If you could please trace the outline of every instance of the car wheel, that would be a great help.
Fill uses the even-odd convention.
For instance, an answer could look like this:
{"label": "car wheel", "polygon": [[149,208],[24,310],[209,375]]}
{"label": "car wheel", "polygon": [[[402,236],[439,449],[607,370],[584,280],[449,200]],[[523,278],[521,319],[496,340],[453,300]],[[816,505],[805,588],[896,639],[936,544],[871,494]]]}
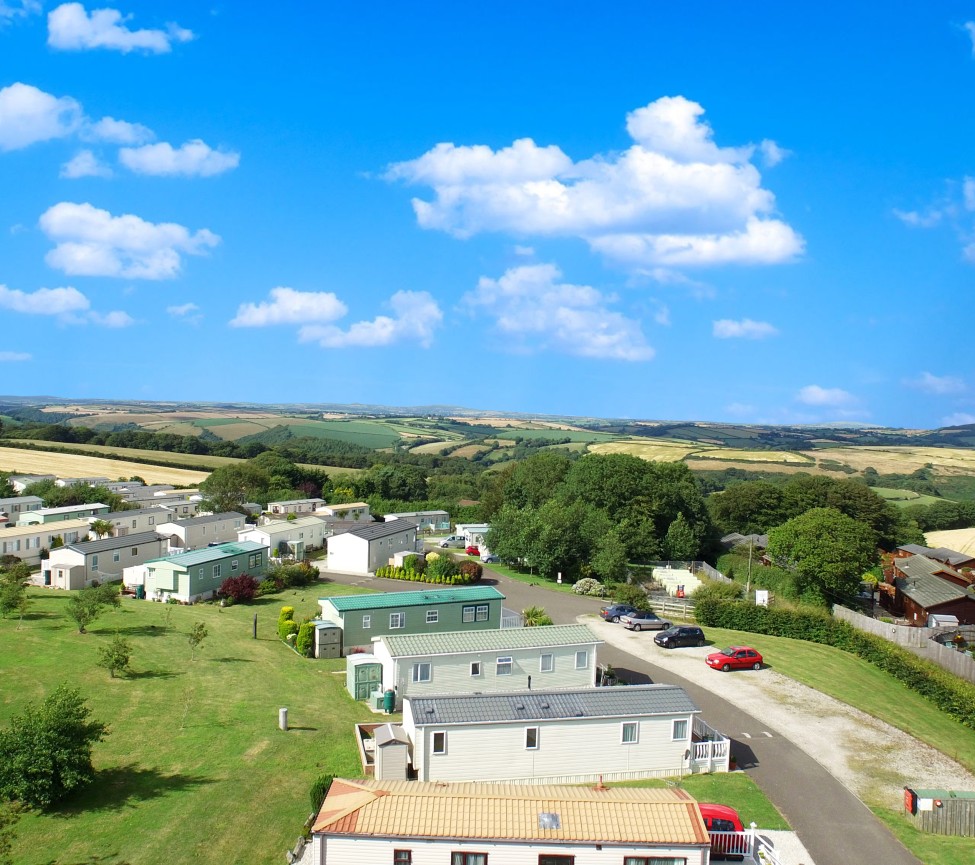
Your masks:
{"label": "car wheel", "polygon": [[613,623],[619,623],[620,619],[619,620],[619,616],[613,616],[610,621]]}
{"label": "car wheel", "polygon": [[730,669],[730,665],[726,663],[720,669],[724,672],[729,672],[731,668]]}
{"label": "car wheel", "polygon": [[638,632],[641,631],[641,626],[638,622],[637,624],[634,624],[633,629],[634,630]]}
{"label": "car wheel", "polygon": [[753,669],[756,670],[760,670],[762,666],[760,662],[755,662],[753,665]]}

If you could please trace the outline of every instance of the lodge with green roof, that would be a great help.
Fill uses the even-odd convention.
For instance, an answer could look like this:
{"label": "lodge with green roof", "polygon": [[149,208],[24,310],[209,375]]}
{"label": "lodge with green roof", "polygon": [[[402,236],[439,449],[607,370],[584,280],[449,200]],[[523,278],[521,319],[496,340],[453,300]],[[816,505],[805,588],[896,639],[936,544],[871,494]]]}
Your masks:
{"label": "lodge with green roof", "polygon": [[347,654],[354,648],[371,649],[373,638],[388,634],[413,634],[500,629],[504,595],[491,586],[469,586],[456,588],[320,598],[321,618],[343,628],[343,653]]}
{"label": "lodge with green roof", "polygon": [[166,601],[171,598],[186,603],[211,598],[225,579],[232,576],[249,575],[259,580],[266,572],[269,551],[267,546],[250,540],[220,544],[146,562],[145,581],[146,599]]}
{"label": "lodge with green roof", "polygon": [[594,687],[596,683],[597,647],[603,642],[584,624],[561,625],[437,633],[389,634],[376,638],[373,644],[374,657],[382,666],[382,689],[394,689],[398,706],[405,697],[418,697],[430,695],[497,692],[515,689],[566,689]]}

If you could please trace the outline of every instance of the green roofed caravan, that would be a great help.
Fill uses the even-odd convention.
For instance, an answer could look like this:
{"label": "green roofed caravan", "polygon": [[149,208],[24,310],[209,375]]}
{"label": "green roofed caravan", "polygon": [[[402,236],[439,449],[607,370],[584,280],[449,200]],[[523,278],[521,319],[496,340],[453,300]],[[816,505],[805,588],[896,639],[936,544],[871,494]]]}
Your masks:
{"label": "green roofed caravan", "polygon": [[412,634],[500,628],[504,595],[491,586],[470,586],[462,588],[404,592],[392,592],[319,599],[322,620],[339,625],[343,630],[343,652],[348,655],[353,649],[371,647],[373,637],[389,634]]}

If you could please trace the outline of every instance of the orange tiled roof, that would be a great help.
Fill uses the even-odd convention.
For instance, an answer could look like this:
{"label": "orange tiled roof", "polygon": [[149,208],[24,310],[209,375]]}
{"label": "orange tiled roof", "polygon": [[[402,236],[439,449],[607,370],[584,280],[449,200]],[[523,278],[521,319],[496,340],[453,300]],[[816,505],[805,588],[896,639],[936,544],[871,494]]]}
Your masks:
{"label": "orange tiled roof", "polygon": [[[709,837],[695,802],[685,791],[677,789],[571,787],[543,785],[536,786],[476,783],[453,783],[335,779],[313,827],[314,832],[332,835],[360,835],[463,839],[534,840],[574,842],[652,844],[709,844]],[[538,815],[545,812],[559,814],[560,829],[540,829]]]}

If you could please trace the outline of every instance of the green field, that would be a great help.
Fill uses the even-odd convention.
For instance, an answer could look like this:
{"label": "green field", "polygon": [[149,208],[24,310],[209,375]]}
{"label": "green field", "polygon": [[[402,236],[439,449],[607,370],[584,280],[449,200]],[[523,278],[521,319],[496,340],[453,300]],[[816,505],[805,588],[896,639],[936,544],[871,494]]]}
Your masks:
{"label": "green field", "polygon": [[[92,863],[140,865],[198,863],[251,865],[283,861],[309,813],[308,789],[319,774],[362,776],[351,725],[375,717],[344,691],[344,661],[314,661],[300,658],[278,640],[274,628],[280,605],[289,604],[306,616],[317,612],[317,596],[361,591],[344,587],[323,585],[264,599],[256,605],[221,609],[216,605],[175,606],[125,599],[121,610],[106,613],[82,636],[63,614],[70,593],[32,590],[32,610],[20,629],[16,620],[0,620],[0,723],[65,681],[81,690],[97,718],[110,726],[109,736],[95,748],[94,761],[99,774],[94,785],[52,814],[24,816],[19,825],[12,860],[20,865]],[[112,680],[95,662],[98,650],[118,632],[134,645],[134,676]],[[210,635],[192,662],[186,636],[194,622],[204,622]],[[290,732],[277,730],[278,708],[289,706]],[[254,612],[258,614],[258,640],[251,639]]]}
{"label": "green field", "polygon": [[941,498],[908,490],[879,487],[870,487],[873,491],[886,500],[899,507],[905,507],[909,505],[928,505],[947,500]]}

